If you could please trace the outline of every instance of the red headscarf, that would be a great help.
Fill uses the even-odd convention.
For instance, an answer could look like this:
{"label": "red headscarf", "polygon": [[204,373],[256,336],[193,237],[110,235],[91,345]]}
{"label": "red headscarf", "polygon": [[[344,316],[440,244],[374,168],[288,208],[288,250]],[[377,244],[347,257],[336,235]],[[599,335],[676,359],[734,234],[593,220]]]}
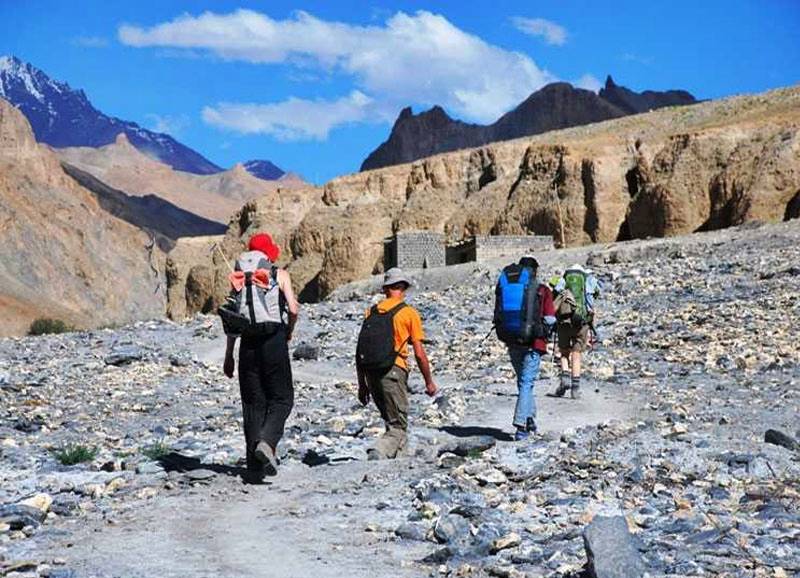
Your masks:
{"label": "red headscarf", "polygon": [[270,235],[265,233],[257,233],[250,238],[248,248],[252,251],[259,251],[265,254],[271,262],[276,263],[280,255],[280,248],[274,242]]}

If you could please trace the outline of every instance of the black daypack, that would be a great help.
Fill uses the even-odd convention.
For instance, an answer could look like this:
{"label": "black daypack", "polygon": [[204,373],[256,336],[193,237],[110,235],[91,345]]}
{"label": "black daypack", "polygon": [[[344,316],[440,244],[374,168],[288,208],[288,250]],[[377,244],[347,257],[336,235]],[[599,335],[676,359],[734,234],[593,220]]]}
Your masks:
{"label": "black daypack", "polygon": [[541,315],[541,306],[539,302],[539,284],[534,270],[516,264],[512,264],[503,269],[496,287],[496,294],[494,322],[498,338],[505,343],[512,345],[530,346],[535,338],[547,338],[550,332]]}
{"label": "black daypack", "polygon": [[386,312],[380,312],[377,305],[373,306],[368,317],[364,318],[358,339],[356,354],[356,362],[359,367],[370,370],[388,370],[393,366],[400,352],[394,349],[394,330],[393,321],[395,314],[408,305],[405,303],[401,303]]}

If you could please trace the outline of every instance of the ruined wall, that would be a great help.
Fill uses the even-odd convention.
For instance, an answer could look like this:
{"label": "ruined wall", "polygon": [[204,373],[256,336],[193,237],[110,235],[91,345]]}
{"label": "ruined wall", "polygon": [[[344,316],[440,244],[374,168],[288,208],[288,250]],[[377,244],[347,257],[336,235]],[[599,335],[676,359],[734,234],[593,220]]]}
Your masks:
{"label": "ruined wall", "polygon": [[386,268],[397,267],[404,269],[428,268],[445,266],[446,262],[444,234],[428,231],[403,231],[395,235],[390,242],[389,260],[386,264]]}
{"label": "ruined wall", "polygon": [[555,247],[551,236],[528,235],[526,236],[476,236],[474,240],[474,261],[482,261],[503,258],[518,258],[526,254],[534,254],[544,251],[551,250]]}

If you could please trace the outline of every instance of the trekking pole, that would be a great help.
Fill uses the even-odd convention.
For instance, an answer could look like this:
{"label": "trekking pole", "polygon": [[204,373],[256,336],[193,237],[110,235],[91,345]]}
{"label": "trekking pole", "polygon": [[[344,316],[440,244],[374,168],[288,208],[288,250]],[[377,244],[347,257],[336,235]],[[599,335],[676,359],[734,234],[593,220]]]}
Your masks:
{"label": "trekking pole", "polygon": [[489,337],[494,330],[496,325],[493,323],[489,331],[481,340],[478,345],[479,349]]}
{"label": "trekking pole", "polygon": [[228,268],[232,274],[234,270],[226,256],[220,248],[218,243],[215,243],[213,248],[212,251],[215,250],[219,252]]}

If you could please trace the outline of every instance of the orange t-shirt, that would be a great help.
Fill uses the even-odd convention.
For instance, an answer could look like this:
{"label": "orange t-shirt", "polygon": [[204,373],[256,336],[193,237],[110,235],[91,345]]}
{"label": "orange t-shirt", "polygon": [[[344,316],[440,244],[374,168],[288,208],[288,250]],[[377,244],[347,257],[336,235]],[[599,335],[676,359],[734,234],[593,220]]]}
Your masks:
{"label": "orange t-shirt", "polygon": [[[393,318],[394,336],[394,345],[395,349],[399,354],[394,364],[408,371],[408,344],[413,341],[422,341],[424,338],[424,332],[422,326],[422,322],[418,312],[412,307],[408,305],[397,312]],[[379,312],[384,313],[399,305],[402,301],[397,298],[386,298],[377,305]],[[370,313],[370,309],[368,309],[365,316],[368,317]]]}

